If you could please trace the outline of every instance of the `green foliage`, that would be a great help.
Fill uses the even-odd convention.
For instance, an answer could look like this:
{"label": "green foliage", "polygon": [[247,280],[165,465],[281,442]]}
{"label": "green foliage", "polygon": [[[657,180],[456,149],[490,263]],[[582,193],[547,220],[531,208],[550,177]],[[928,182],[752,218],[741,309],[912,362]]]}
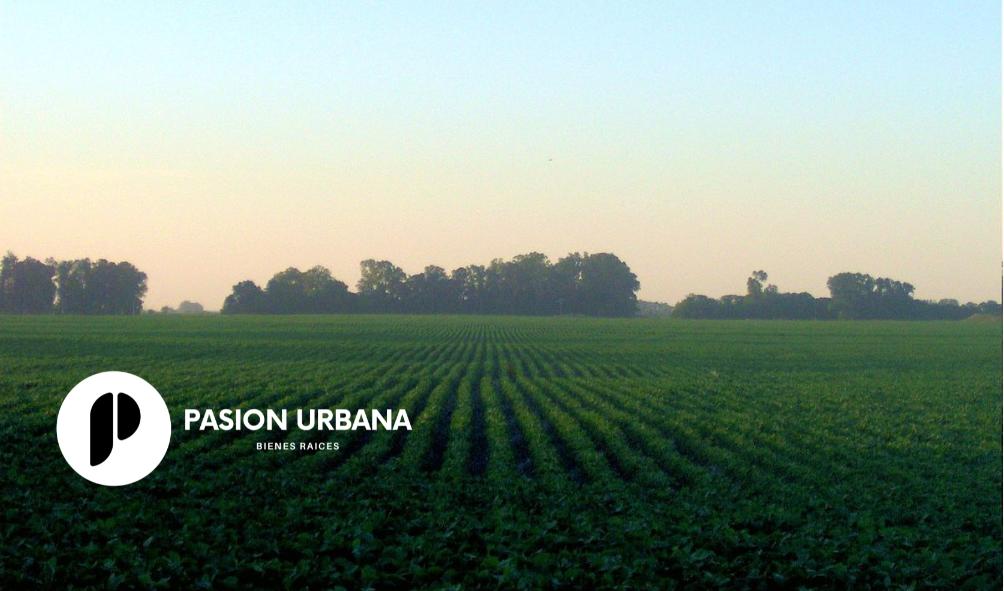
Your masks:
{"label": "green foliage", "polygon": [[[797,323],[486,317],[329,316],[263,317],[157,315],[137,317],[0,317],[0,471],[0,588],[501,588],[506,589],[839,588],[995,588],[1001,585],[1001,329],[999,323]],[[138,373],[156,386],[168,401],[175,427],[170,450],[161,466],[146,479],[125,488],[101,488],[78,477],[62,460],[54,441],[55,415],[64,394],[86,375],[112,368]],[[415,430],[409,432],[185,432],[181,427],[184,407],[407,408]],[[340,442],[337,452],[254,451],[256,442]]]}
{"label": "green foliage", "polygon": [[0,262],[0,312],[20,314],[51,313],[56,290],[52,280],[55,267],[50,263],[43,263],[31,257],[20,260],[12,253],[8,252]]}
{"label": "green foliage", "polygon": [[128,262],[113,262],[102,259],[93,262],[89,259],[58,261],[49,259],[44,263],[30,257],[20,260],[9,251],[0,262],[0,313],[27,314],[51,314],[133,315],[142,312],[142,302],[147,290],[147,275]]}
{"label": "green foliage", "polygon": [[223,302],[222,312],[228,314],[255,313],[291,314],[304,313],[392,313],[437,314],[578,315],[616,317],[631,316],[636,313],[639,282],[626,263],[611,253],[572,253],[552,264],[546,255],[534,252],[515,256],[509,261],[494,259],[488,267],[472,265],[455,269],[449,274],[441,267],[429,265],[420,273],[410,275],[389,261],[368,259],[360,263],[360,279],[353,294],[324,267],[316,267],[304,273],[293,267],[274,275],[264,290],[250,280],[237,283]]}
{"label": "green foliage", "polygon": [[794,320],[865,319],[910,320],[961,320],[976,314],[1001,315],[1001,304],[991,300],[979,304],[972,302],[962,305],[952,298],[935,302],[913,299],[914,286],[905,282],[858,273],[839,273],[829,278],[827,284],[831,298],[815,298],[809,293],[781,293],[775,284],[763,286],[769,276],[762,270],[752,272],[747,281],[747,293],[743,295],[726,295],[716,299],[697,294],[690,294],[673,307],[672,315],[677,318],[694,319],[790,319]]}

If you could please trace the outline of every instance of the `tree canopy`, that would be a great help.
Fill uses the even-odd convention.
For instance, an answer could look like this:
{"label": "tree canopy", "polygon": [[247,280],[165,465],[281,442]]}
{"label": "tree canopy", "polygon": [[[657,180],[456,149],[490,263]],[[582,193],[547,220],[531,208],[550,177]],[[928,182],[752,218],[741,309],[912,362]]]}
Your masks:
{"label": "tree canopy", "polygon": [[683,318],[800,319],[961,319],[977,313],[1001,315],[1001,304],[991,301],[961,305],[956,300],[926,301],[913,299],[914,286],[906,282],[860,273],[838,273],[827,280],[830,298],[815,298],[809,293],[781,293],[775,285],[764,285],[768,277],[766,271],[753,271],[747,281],[747,295],[728,295],[715,299],[702,295],[690,294],[673,308],[673,316]]}
{"label": "tree canopy", "polygon": [[7,253],[0,264],[0,311],[16,314],[58,313],[63,314],[138,314],[142,309],[143,299],[147,290],[147,275],[128,262],[113,262],[102,259],[95,261],[84,259],[64,261],[47,260],[43,263],[31,257],[20,260],[12,253]]}
{"label": "tree canopy", "polygon": [[[641,284],[626,263],[612,253],[571,253],[553,262],[541,252],[528,252],[507,260],[495,258],[486,265],[473,264],[448,270],[433,264],[412,275],[388,260],[362,260],[355,293],[322,265],[302,271],[292,266],[277,273],[262,287],[250,280],[239,281],[222,303],[223,314],[418,313],[427,314],[571,315],[615,317],[666,315],[678,318],[743,319],[875,319],[960,320],[977,314],[1001,316],[1003,306],[995,301],[960,303],[953,299],[930,301],[914,299],[914,286],[908,282],[856,272],[840,272],[828,278],[829,297],[817,298],[808,293],[782,292],[768,281],[767,271],[754,270],[747,279],[745,295],[726,295],[716,298],[692,293],[674,306],[650,303],[640,306],[636,294]],[[147,275],[130,263],[87,258],[61,261],[18,257],[9,251],[0,261],[0,314],[104,314],[129,315],[141,313],[147,289]],[[183,301],[176,311],[165,305],[162,312],[199,313],[204,310],[199,303]]]}
{"label": "tree canopy", "polygon": [[361,274],[354,293],[321,266],[305,272],[290,268],[273,276],[263,289],[250,280],[235,285],[223,305],[223,313],[414,313],[511,314],[534,315],[575,314],[597,316],[630,316],[635,314],[639,282],[626,263],[610,253],[587,254],[573,253],[552,264],[547,256],[537,251],[514,257],[510,260],[494,259],[488,266],[472,265],[456,268],[451,273],[436,265],[426,266],[421,272],[410,275],[390,261],[369,259],[360,262]]}
{"label": "tree canopy", "polygon": [[51,313],[56,289],[52,279],[55,268],[51,263],[44,263],[30,257],[20,260],[12,253],[8,252],[3,258],[0,264],[0,310],[7,313],[24,314]]}

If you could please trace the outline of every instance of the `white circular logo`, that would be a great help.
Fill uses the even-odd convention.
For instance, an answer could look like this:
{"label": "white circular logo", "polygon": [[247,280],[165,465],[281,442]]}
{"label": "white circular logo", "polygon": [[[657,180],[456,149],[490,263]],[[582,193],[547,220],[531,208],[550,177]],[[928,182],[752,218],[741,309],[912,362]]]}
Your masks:
{"label": "white circular logo", "polygon": [[93,375],[78,383],[66,396],[60,408],[57,419],[57,441],[63,456],[72,469],[87,480],[106,486],[128,485],[145,477],[159,465],[167,451],[171,435],[171,425],[169,411],[163,399],[154,387],[140,377],[124,372],[110,371]]}

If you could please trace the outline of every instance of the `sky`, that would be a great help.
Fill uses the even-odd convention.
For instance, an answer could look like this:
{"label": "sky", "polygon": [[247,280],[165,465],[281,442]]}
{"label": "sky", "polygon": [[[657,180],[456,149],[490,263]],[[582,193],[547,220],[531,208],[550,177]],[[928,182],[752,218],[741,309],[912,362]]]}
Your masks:
{"label": "sky", "polygon": [[827,295],[826,277],[845,270],[910,281],[922,299],[1001,300],[1001,18],[999,2],[873,2],[435,3],[99,3],[1,1],[0,6],[0,248],[23,256],[128,260],[149,274],[147,308],[193,300],[217,310],[233,284],[250,278],[262,284],[285,267],[323,265],[353,287],[363,258],[389,259],[414,274],[430,263],[448,268],[539,250],[555,260],[572,251],[615,252],[639,275],[641,298],[674,303],[689,293],[742,293],[750,271],[763,268],[781,290]]}

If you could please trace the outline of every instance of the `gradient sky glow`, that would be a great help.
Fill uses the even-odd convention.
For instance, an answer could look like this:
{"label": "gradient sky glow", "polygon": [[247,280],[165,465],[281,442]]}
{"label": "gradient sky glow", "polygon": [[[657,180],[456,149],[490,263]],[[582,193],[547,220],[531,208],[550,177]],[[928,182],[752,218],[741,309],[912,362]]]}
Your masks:
{"label": "gradient sky glow", "polygon": [[217,310],[233,283],[248,277],[262,283],[284,267],[324,265],[352,286],[363,258],[388,258],[413,273],[432,262],[447,268],[538,250],[556,259],[571,251],[613,251],[628,262],[641,279],[641,298],[675,302],[691,291],[715,296],[742,292],[750,270],[764,268],[782,290],[826,295],[825,278],[839,271],[859,271],[911,281],[921,298],[1001,299],[1001,19],[999,2],[789,2],[514,5],[403,3],[129,3],[124,5],[42,2],[0,3],[0,246],[22,256],[129,260],[149,274],[148,308],[191,299]]}

